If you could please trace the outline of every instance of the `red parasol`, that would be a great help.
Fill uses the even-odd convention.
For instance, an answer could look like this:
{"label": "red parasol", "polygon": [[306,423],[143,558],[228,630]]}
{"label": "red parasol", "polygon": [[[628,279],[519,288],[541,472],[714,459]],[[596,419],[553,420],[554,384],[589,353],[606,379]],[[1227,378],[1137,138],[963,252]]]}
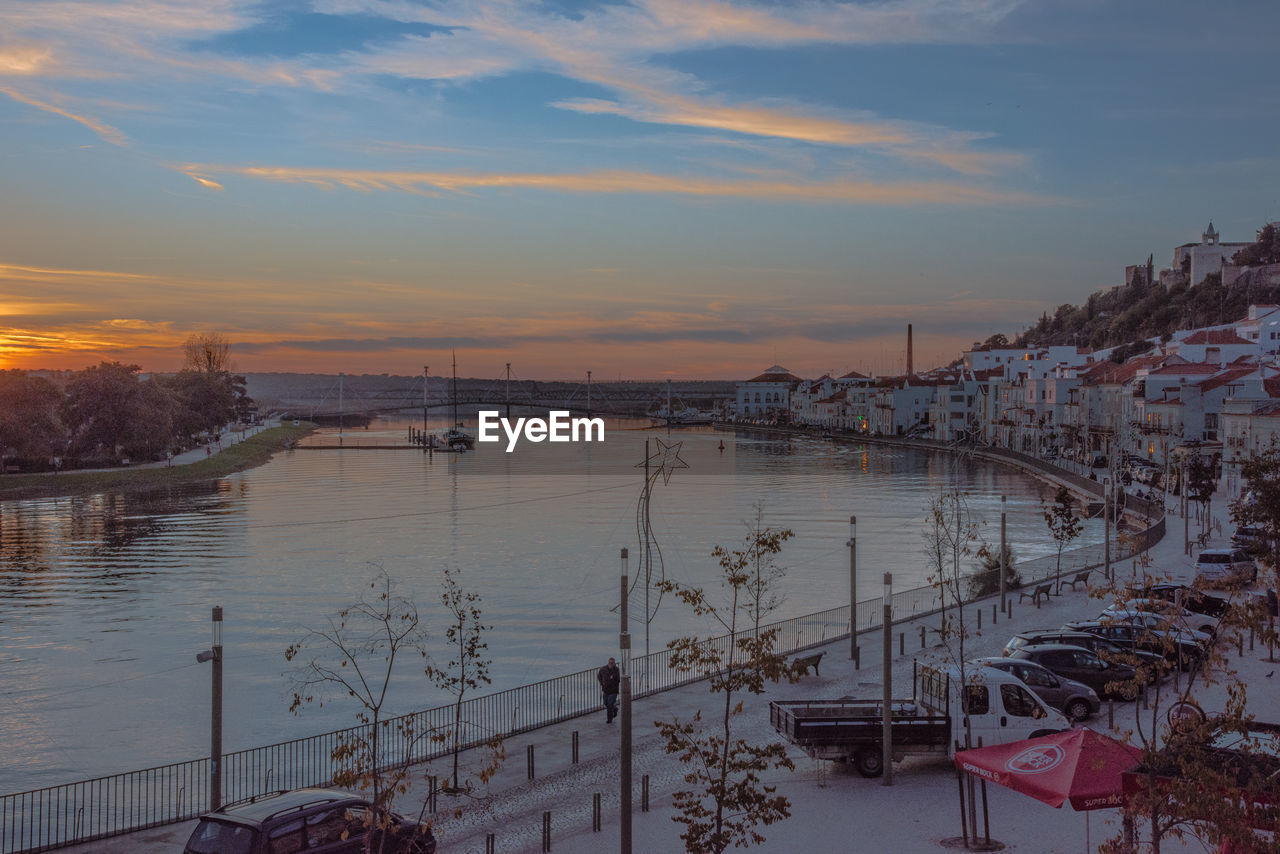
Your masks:
{"label": "red parasol", "polygon": [[957,767],[970,774],[1028,795],[1057,808],[1069,799],[1076,811],[1116,807],[1123,804],[1122,774],[1136,765],[1141,757],[1141,751],[1086,728],[1079,728],[1047,736],[957,752],[955,758]]}

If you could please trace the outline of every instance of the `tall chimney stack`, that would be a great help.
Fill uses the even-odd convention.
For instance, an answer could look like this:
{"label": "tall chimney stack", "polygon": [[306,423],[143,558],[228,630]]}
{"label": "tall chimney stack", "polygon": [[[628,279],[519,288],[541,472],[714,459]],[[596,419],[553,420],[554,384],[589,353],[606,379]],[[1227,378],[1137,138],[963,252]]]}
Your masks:
{"label": "tall chimney stack", "polygon": [[908,323],[907,338],[906,363],[906,372],[908,376],[913,375],[913,352],[912,329],[912,325]]}

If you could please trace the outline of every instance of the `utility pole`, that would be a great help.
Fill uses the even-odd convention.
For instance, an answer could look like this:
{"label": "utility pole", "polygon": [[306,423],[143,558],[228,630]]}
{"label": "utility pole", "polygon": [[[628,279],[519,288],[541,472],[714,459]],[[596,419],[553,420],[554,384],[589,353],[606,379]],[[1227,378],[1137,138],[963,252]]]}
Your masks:
{"label": "utility pole", "polygon": [[882,763],[883,767],[882,786],[893,786],[892,773],[892,573],[884,573],[883,612],[883,705],[882,713],[883,743]]}
{"label": "utility pole", "polygon": [[1111,512],[1110,508],[1111,498],[1111,477],[1103,477],[1104,549],[1104,576],[1108,581],[1112,581],[1110,537],[1111,523]]}
{"label": "utility pole", "polygon": [[1006,496],[1001,495],[1000,529],[999,584],[1001,613],[1008,613],[1006,581],[1008,572],[1007,559],[1008,552],[1007,535]]}
{"label": "utility pole", "polygon": [[196,657],[198,662],[212,662],[211,708],[211,742],[209,768],[209,810],[218,810],[221,805],[222,779],[222,714],[223,610],[221,606],[214,606],[212,610],[213,642],[211,649],[198,653]]}
{"label": "utility pole", "polygon": [[856,580],[856,516],[850,516],[850,537],[847,543],[850,550],[849,576],[850,580],[850,657],[855,663],[855,670],[860,668],[860,658],[857,640],[857,603]]}
{"label": "utility pole", "polygon": [[621,548],[621,603],[620,610],[621,628],[619,644],[621,664],[620,689],[621,697],[621,819],[621,825],[620,854],[632,854],[632,745],[631,686],[630,665],[631,661],[630,638],[628,627],[628,549]]}

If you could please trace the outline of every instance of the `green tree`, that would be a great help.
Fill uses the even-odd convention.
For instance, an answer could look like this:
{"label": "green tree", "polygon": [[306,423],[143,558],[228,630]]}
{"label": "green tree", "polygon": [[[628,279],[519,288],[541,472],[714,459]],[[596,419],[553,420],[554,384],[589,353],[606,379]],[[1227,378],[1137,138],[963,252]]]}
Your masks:
{"label": "green tree", "polygon": [[1280,227],[1275,223],[1269,223],[1257,231],[1257,238],[1255,243],[1238,251],[1233,258],[1233,263],[1244,266],[1257,266],[1280,263]]}
{"label": "green tree", "polygon": [[1207,460],[1197,455],[1189,462],[1187,470],[1187,496],[1191,500],[1201,504],[1203,521],[1202,526],[1206,532],[1209,527],[1209,519],[1212,497],[1217,487],[1216,460],[1212,459]]}
{"label": "green tree", "polygon": [[1043,516],[1050,533],[1055,542],[1057,559],[1055,573],[1055,588],[1061,590],[1061,557],[1065,548],[1081,534],[1084,525],[1075,512],[1075,498],[1065,486],[1057,490],[1052,504],[1043,509]]}
{"label": "green tree", "polygon": [[772,587],[777,575],[773,560],[793,531],[760,527],[759,516],[739,549],[731,551],[717,546],[713,553],[720,563],[723,600],[715,603],[703,590],[664,580],[657,585],[662,591],[673,593],[699,617],[709,618],[728,634],[723,644],[691,636],[670,641],[670,666],[679,673],[708,675],[710,692],[722,698],[714,723],[704,720],[701,708],[688,720],[655,721],[667,753],[677,755],[687,769],[683,779],[691,787],[675,793],[673,799],[687,852],[720,854],[732,847],[745,847],[765,841],[757,827],[770,825],[790,816],[790,801],[764,782],[761,775],[772,769],[793,769],[784,743],[750,743],[735,732],[735,723],[743,711],[741,692],[763,694],[767,683],[792,677],[784,656],[776,651],[778,629],[761,627],[761,620],[777,602]]}
{"label": "green tree", "polygon": [[74,374],[68,382],[62,415],[69,432],[72,452],[79,456],[111,459],[157,453],[166,447],[170,438],[174,403],[171,397],[152,381],[142,382],[138,378],[139,366],[105,361]]}
{"label": "green tree", "polygon": [[179,405],[174,427],[176,435],[188,440],[201,434],[216,432],[233,419],[236,411],[236,397],[231,382],[231,374],[184,370],[163,380],[164,385],[173,393]]}
{"label": "green tree", "polygon": [[1280,564],[1280,447],[1274,447],[1253,456],[1241,465],[1242,480],[1247,486],[1242,496],[1231,504],[1231,517],[1238,524],[1260,528],[1264,536],[1258,547],[1262,561],[1274,571]]}
{"label": "green tree", "polygon": [[0,474],[4,471],[3,461],[6,457],[27,460],[42,460],[63,454],[66,448],[67,438],[60,415],[63,394],[48,378],[30,376],[27,372],[18,370],[0,370]]}

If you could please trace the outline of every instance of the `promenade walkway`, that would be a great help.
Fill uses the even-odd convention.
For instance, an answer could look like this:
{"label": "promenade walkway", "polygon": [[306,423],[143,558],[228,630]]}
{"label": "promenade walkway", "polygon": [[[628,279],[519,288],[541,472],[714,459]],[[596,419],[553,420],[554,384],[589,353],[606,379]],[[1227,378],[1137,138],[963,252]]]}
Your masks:
{"label": "promenade walkway", "polygon": [[[619,850],[619,727],[605,723],[603,712],[507,739],[505,764],[479,798],[440,799],[435,819],[441,854],[485,852],[485,834],[494,833],[497,852],[541,852],[543,813],[551,812],[552,852],[589,854]],[[753,850],[764,852],[941,852],[941,840],[961,835],[956,779],[949,761],[910,759],[896,766],[893,787],[811,759],[792,748],[795,771],[767,773],[765,781],[791,800],[792,818],[762,830],[768,841]],[[664,753],[652,721],[677,716],[687,720],[699,709],[713,716],[717,704],[702,682],[635,702],[633,769],[636,790],[633,835],[635,852],[678,852],[684,850],[672,814],[672,794],[683,785],[681,764]],[[1087,816],[1067,808],[1056,810],[999,786],[988,787],[992,836],[1013,851],[1049,854],[1086,851],[1086,834],[1094,848],[1117,831],[1119,812],[1105,809]],[[876,662],[856,671],[848,658],[848,639],[825,646],[821,676],[810,675],[798,683],[775,686],[762,696],[745,696],[745,714],[738,719],[739,734],[751,741],[773,740],[767,705],[777,699],[881,696],[881,632],[860,637],[863,662]],[[1082,591],[1052,598],[1040,610],[1029,604],[1014,605],[1012,618],[991,622],[993,600],[985,600],[982,631],[967,643],[966,655],[998,655],[1005,641],[1017,629],[1060,626],[1066,619],[1094,617],[1105,604]],[[937,616],[903,624],[894,630],[893,678],[897,697],[910,694],[913,658],[943,664],[946,652],[933,640],[921,651],[919,626],[936,627]],[[1279,665],[1267,662],[1265,647],[1250,652],[1246,644],[1244,655],[1231,660],[1249,684],[1249,706],[1262,720],[1273,719],[1280,704],[1280,677],[1272,678]],[[113,854],[179,851],[193,824],[187,823],[66,849],[73,852]],[[1152,550],[1152,572],[1188,582],[1192,574],[1192,559],[1183,555],[1178,519],[1170,517],[1170,534]],[[397,803],[399,811],[416,816],[427,793],[423,768],[414,787]],[[1197,695],[1208,712],[1220,708],[1226,692],[1210,686]],[[1116,704],[1116,729],[1133,729],[1136,709],[1131,704]],[[603,831],[591,832],[593,793],[603,794]],[[641,775],[649,776],[650,812],[640,812]],[[1166,842],[1164,851],[1203,851],[1201,844]],[[1087,726],[1107,730],[1106,706]],[[573,732],[579,732],[579,763],[570,762]],[[526,762],[529,748],[534,749],[535,777],[530,781]],[[1121,579],[1133,572],[1132,561],[1115,567]],[[897,654],[898,631],[905,634],[905,655]],[[602,648],[601,661],[615,652]]]}

